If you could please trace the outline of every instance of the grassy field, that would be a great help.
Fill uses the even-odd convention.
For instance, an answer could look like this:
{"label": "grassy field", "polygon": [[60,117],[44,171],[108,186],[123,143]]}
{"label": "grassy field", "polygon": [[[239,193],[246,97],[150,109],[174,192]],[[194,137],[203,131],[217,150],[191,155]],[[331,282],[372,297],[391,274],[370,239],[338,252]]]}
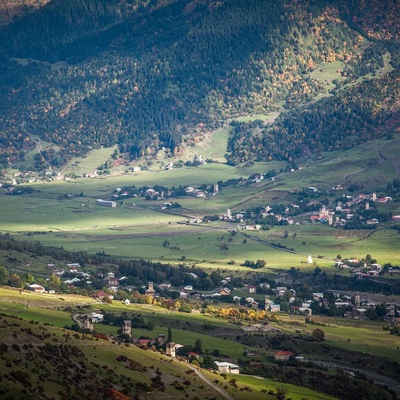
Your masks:
{"label": "grassy field", "polygon": [[[212,184],[220,180],[246,178],[256,172],[265,172],[271,169],[280,170],[284,163],[256,163],[248,167],[234,167],[223,164],[208,164],[195,168],[185,168],[169,171],[145,171],[94,178],[31,184],[36,191],[30,194],[12,197],[0,192],[0,210],[1,232],[14,234],[17,239],[39,241],[45,244],[94,253],[101,251],[112,255],[178,263],[183,261],[198,264],[208,268],[227,268],[228,261],[235,260],[234,269],[238,269],[245,260],[266,259],[268,268],[310,267],[304,263],[308,254],[312,255],[317,266],[329,268],[337,254],[347,257],[363,257],[369,253],[381,263],[389,262],[400,264],[400,253],[398,249],[398,234],[392,229],[379,229],[374,232],[362,231],[352,232],[316,225],[276,227],[267,232],[250,232],[255,236],[264,240],[279,243],[296,252],[292,253],[269,247],[252,240],[243,243],[243,238],[238,236],[230,242],[227,231],[238,228],[233,224],[199,224],[195,226],[181,225],[191,216],[201,217],[205,215],[224,214],[229,207],[234,213],[250,207],[296,202],[295,192],[312,185],[322,190],[328,190],[339,183],[345,186],[354,183],[362,184],[367,191],[377,191],[398,175],[396,169],[400,139],[396,137],[390,141],[384,139],[376,140],[346,151],[323,153],[321,159],[311,158],[303,161],[298,171],[278,174],[276,182],[264,181],[256,184],[235,186],[223,188],[218,195],[200,199],[190,197],[176,199],[183,207],[169,214],[161,210],[162,201],[147,201],[142,198],[127,199],[124,204],[119,202],[116,208],[96,206],[96,198],[110,199],[114,188],[134,185],[138,187],[158,184],[167,186]],[[206,149],[220,153],[228,136],[225,129],[207,138],[208,144],[198,143]],[[394,202],[380,205],[378,210],[385,212],[400,213],[400,205]],[[89,167],[88,160],[100,160],[103,149],[76,163]],[[5,265],[19,268],[18,263],[7,261],[11,255],[0,254]],[[68,192],[76,196],[69,199],[62,199]],[[167,237],[170,246],[162,246]],[[344,191],[333,195],[339,198]],[[286,230],[288,234],[287,239],[283,239]]]}

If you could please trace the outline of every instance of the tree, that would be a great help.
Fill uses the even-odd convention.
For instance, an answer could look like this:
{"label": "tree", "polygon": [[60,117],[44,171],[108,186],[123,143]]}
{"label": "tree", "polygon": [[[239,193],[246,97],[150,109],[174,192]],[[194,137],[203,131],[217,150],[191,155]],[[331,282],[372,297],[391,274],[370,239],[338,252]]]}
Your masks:
{"label": "tree", "polygon": [[317,276],[321,274],[322,270],[320,267],[316,267],[314,270],[314,276]]}
{"label": "tree", "polygon": [[209,355],[205,355],[201,364],[202,367],[205,368],[215,368],[214,361],[213,357],[212,357]]}
{"label": "tree", "polygon": [[9,280],[10,276],[9,272],[8,271],[4,266],[0,266],[0,284],[7,284]]}
{"label": "tree", "polygon": [[168,328],[167,338],[167,342],[171,342],[173,341],[173,337],[172,330],[169,326]]}
{"label": "tree", "polygon": [[256,265],[257,264],[259,268],[262,268],[266,266],[266,261],[264,260],[257,260],[257,261]]}
{"label": "tree", "polygon": [[25,282],[31,284],[35,282],[35,278],[34,277],[32,274],[27,273],[25,276]]}
{"label": "tree", "polygon": [[194,350],[194,352],[201,354],[203,351],[203,343],[201,339],[197,339],[195,343]]}
{"label": "tree", "polygon": [[288,391],[287,388],[283,387],[277,387],[276,390],[276,396],[278,400],[282,400],[286,399],[286,395]]}
{"label": "tree", "polygon": [[318,328],[317,328],[312,331],[312,337],[314,341],[320,342],[324,341],[325,335],[324,331],[322,329]]}
{"label": "tree", "polygon": [[22,281],[19,275],[16,274],[12,274],[9,279],[9,285],[13,287],[16,287],[20,288],[22,285]]}

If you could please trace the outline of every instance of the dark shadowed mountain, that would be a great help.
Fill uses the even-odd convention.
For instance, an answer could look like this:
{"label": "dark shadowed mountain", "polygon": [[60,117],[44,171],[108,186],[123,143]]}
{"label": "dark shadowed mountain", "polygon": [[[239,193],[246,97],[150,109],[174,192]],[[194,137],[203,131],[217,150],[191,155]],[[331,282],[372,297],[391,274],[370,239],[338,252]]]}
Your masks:
{"label": "dark shadowed mountain", "polygon": [[[32,135],[57,145],[57,150],[42,154],[46,161],[56,166],[94,147],[118,144],[121,152],[132,158],[151,153],[164,145],[173,152],[178,150],[184,136],[200,124],[205,129],[212,129],[237,116],[263,114],[275,110],[285,110],[272,126],[257,123],[259,134],[253,136],[254,125],[235,124],[229,146],[229,163],[236,163],[252,159],[293,159],[308,152],[345,147],[379,136],[396,132],[398,125],[400,11],[396,0],[375,1],[307,0],[292,1],[258,0],[193,1],[185,0],[54,0],[20,10],[11,18],[3,18],[16,5],[11,1],[2,3],[1,53],[0,104],[0,164],[21,160],[34,145]],[[330,77],[317,75],[321,65],[332,70]]]}

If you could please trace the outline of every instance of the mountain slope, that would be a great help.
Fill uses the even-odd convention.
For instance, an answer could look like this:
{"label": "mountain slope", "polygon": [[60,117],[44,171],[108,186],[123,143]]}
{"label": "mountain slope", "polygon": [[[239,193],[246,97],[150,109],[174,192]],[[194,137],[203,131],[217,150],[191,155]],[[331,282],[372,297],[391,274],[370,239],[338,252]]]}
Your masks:
{"label": "mountain slope", "polygon": [[[35,145],[29,138],[33,134],[60,146],[60,152],[42,153],[37,160],[38,169],[45,164],[43,158],[54,166],[62,164],[72,156],[85,153],[91,147],[119,145],[121,151],[132,158],[155,152],[161,145],[177,152],[183,136],[200,123],[204,129],[217,127],[226,119],[240,115],[264,113],[285,104],[292,108],[310,101],[325,91],[324,85],[309,75],[322,62],[343,61],[357,76],[376,71],[383,56],[374,54],[375,63],[356,61],[369,45],[358,32],[350,28],[348,21],[355,27],[353,15],[341,1],[282,2],[254,0],[234,0],[222,2],[177,0],[167,1],[115,1],[58,0],[2,29],[4,39],[2,49],[5,56],[0,62],[4,75],[1,81],[0,116],[0,163],[14,162],[23,158],[25,152]],[[355,2],[351,12],[368,12]]]}
{"label": "mountain slope", "polygon": [[7,25],[29,13],[32,12],[48,3],[51,0],[0,0],[0,26]]}

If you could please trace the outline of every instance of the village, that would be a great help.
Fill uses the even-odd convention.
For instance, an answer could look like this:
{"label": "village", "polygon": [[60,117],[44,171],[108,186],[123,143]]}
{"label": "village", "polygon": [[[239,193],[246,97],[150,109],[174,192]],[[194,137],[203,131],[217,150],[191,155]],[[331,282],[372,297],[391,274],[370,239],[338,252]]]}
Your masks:
{"label": "village", "polygon": [[[375,319],[377,309],[380,317],[393,322],[399,315],[400,301],[377,302],[372,292],[368,293],[349,290],[337,290],[331,287],[322,292],[304,291],[301,283],[296,284],[290,277],[292,270],[273,280],[261,280],[256,284],[245,283],[240,287],[236,287],[237,280],[232,276],[225,276],[214,290],[197,290],[196,283],[198,276],[194,273],[190,273],[192,283],[174,287],[169,282],[149,283],[138,287],[129,285],[129,276],[119,276],[114,272],[99,273],[95,274],[84,272],[79,263],[67,263],[65,269],[59,268],[54,263],[49,263],[46,268],[51,271],[51,276],[42,284],[32,283],[26,288],[39,293],[74,292],[83,293],[101,302],[119,301],[128,306],[131,302],[157,305],[174,311],[187,312],[195,312],[202,308],[206,312],[216,306],[222,305],[226,308],[238,308],[247,320],[266,317],[266,313],[274,314],[279,313],[299,314],[309,318],[313,315],[323,314],[340,316],[356,319]],[[344,258],[336,261],[332,268],[338,270],[348,269],[355,279],[372,279],[382,274],[400,274],[400,268],[386,265],[383,267],[369,255],[364,259]],[[313,264],[312,256],[308,256],[307,263]],[[313,275],[319,274],[320,269],[316,267]],[[100,291],[95,289],[101,285]],[[54,282],[58,283],[55,290]],[[282,286],[285,281],[288,285]],[[297,292],[301,291],[300,297]]]}

